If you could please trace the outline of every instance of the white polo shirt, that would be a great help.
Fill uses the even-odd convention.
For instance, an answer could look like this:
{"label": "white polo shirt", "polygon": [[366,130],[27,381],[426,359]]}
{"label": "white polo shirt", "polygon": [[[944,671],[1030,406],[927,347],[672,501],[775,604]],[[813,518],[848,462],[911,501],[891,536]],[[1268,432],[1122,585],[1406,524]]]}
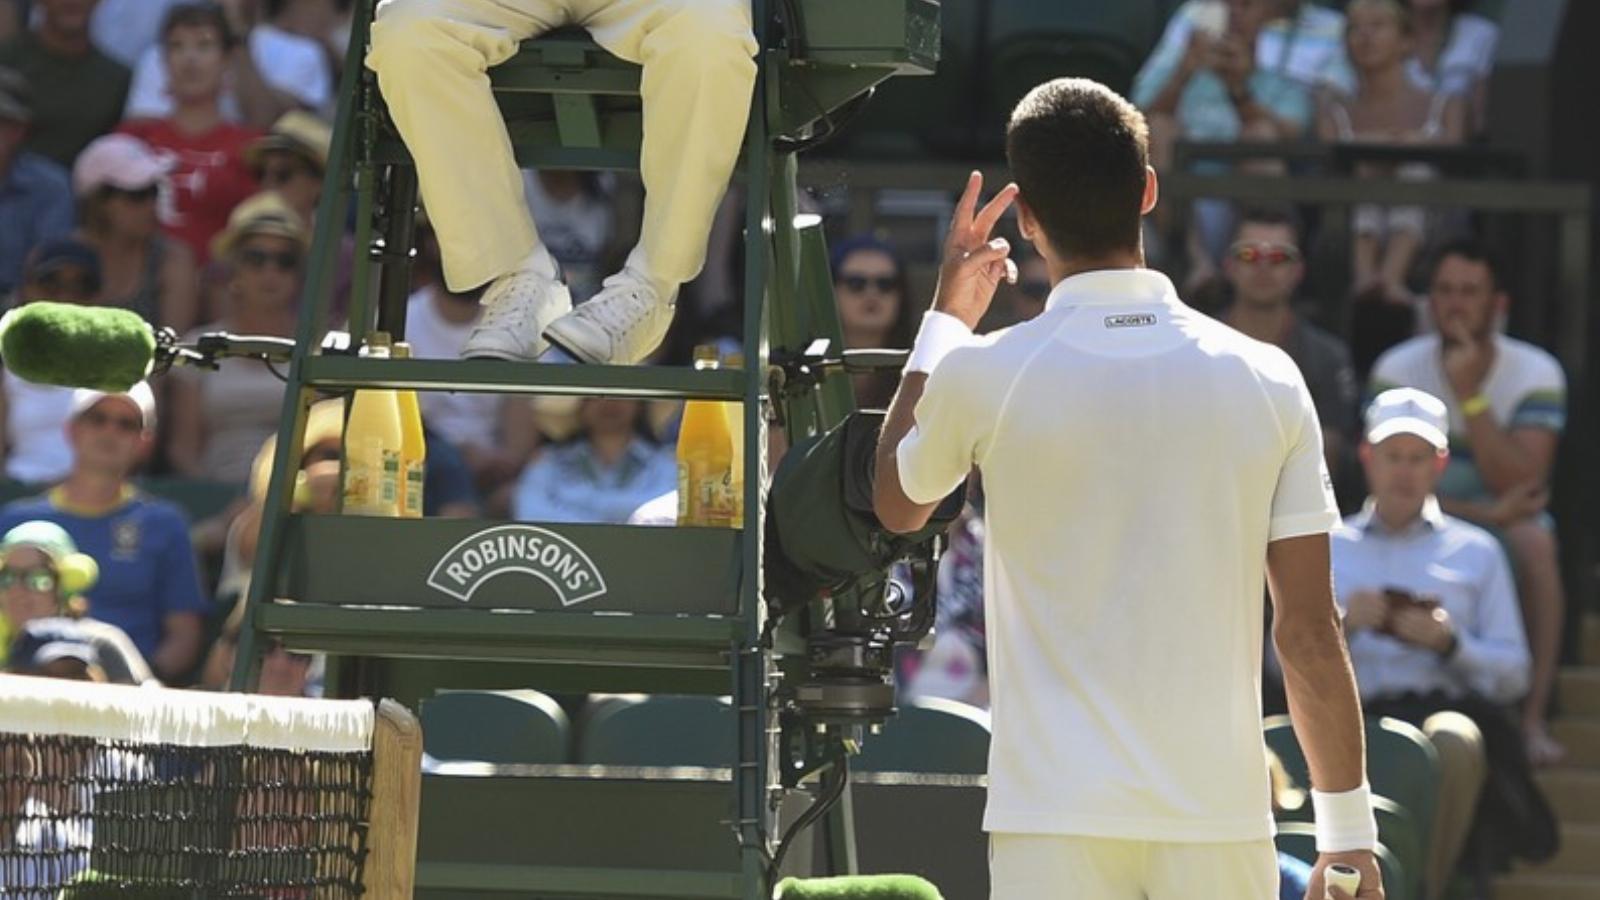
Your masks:
{"label": "white polo shirt", "polygon": [[1323,463],[1320,428],[1309,391],[1291,358],[1185,306],[1166,277],[1149,269],[1081,273],[1055,286],[1040,317],[951,352],[936,368],[916,409],[917,425],[897,448],[901,481],[911,500],[928,503],[955,489],[975,464],[982,472],[987,505],[986,596],[993,722],[987,831],[1081,835],[1152,841],[1248,841],[1272,836],[1259,695],[1266,548],[1271,540],[1329,531],[1340,522]]}

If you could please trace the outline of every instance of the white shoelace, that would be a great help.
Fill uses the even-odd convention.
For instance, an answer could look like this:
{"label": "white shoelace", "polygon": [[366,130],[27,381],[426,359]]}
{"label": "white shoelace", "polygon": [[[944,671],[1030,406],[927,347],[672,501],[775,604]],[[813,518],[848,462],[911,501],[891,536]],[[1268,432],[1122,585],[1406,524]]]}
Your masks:
{"label": "white shoelace", "polygon": [[519,285],[513,284],[497,297],[482,305],[484,310],[478,324],[478,328],[507,328],[513,330],[519,330],[529,325],[536,304],[533,297],[520,297]]}
{"label": "white shoelace", "polygon": [[593,320],[609,333],[615,334],[629,330],[646,322],[657,312],[658,302],[649,290],[642,288],[635,288],[603,299],[608,302],[588,302],[577,307],[577,312],[586,318]]}

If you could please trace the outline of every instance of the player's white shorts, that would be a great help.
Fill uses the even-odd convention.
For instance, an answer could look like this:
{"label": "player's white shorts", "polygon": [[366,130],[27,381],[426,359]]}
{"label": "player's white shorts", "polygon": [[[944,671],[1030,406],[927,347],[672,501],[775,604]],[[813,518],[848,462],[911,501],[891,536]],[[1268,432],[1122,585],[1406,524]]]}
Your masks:
{"label": "player's white shorts", "polygon": [[1168,843],[1057,835],[994,833],[990,835],[991,900],[1185,900],[1220,897],[1229,900],[1277,900],[1279,881],[1276,852],[1272,841],[1213,843]]}

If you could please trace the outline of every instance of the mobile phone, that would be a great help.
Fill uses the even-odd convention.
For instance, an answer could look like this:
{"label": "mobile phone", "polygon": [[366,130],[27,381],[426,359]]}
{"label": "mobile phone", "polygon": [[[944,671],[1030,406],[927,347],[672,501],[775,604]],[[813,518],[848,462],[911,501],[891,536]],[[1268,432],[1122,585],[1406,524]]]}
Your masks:
{"label": "mobile phone", "polygon": [[1207,0],[1207,2],[1197,4],[1192,14],[1191,21],[1195,30],[1214,40],[1220,39],[1228,30],[1229,11],[1225,0]]}

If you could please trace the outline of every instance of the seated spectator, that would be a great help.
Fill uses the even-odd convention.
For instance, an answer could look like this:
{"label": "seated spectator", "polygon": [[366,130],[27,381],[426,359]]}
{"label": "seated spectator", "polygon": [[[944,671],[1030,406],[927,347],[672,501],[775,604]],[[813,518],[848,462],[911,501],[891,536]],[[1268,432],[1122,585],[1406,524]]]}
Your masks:
{"label": "seated spectator", "polygon": [[1358,438],[1356,421],[1359,392],[1349,350],[1342,339],[1315,326],[1295,312],[1295,302],[1306,272],[1297,227],[1290,214],[1261,209],[1243,212],[1223,269],[1232,288],[1233,302],[1221,313],[1222,320],[1246,335],[1284,349],[1299,368],[1313,397],[1324,438],[1324,453],[1331,473],[1342,472]]}
{"label": "seated spectator", "polygon": [[[66,437],[66,425],[71,415],[73,390],[69,388],[31,383],[0,369],[0,445],[5,451],[5,477],[23,484],[45,485],[63,479],[69,470],[72,456]],[[16,300],[16,306],[42,300],[90,305],[100,289],[100,266],[93,248],[70,238],[57,238],[40,245],[31,253],[24,271],[22,286]]]}
{"label": "seated spectator", "polygon": [[[9,659],[23,660],[43,647],[59,643],[86,645],[94,652],[93,663],[101,670],[103,682],[136,686],[157,682],[146,662],[125,632],[113,625],[89,618],[72,618],[61,615],[31,620],[12,643]],[[18,669],[25,669],[25,664],[19,664]]]}
{"label": "seated spectator", "polygon": [[607,265],[606,252],[612,248],[614,215],[611,198],[600,173],[547,169],[524,172],[525,195],[541,240],[560,266],[574,304],[582,303],[598,292]]}
{"label": "seated spectator", "polygon": [[110,679],[95,646],[86,640],[63,638],[46,642],[21,640],[7,661],[6,671],[11,674],[108,684]]}
{"label": "seated spectator", "polygon": [[1442,92],[1465,97],[1471,134],[1482,133],[1485,124],[1486,86],[1492,69],[1499,36],[1498,24],[1464,9],[1468,4],[1459,0],[1407,0],[1413,23],[1414,47],[1406,68],[1409,79],[1419,88],[1430,93]]}
{"label": "seated spectator", "polygon": [[571,440],[545,449],[523,472],[512,493],[512,515],[519,521],[570,523],[590,522],[624,524],[638,507],[672,489],[678,480],[674,450],[658,446],[649,438],[643,403],[633,399],[585,398],[579,412],[579,433]]}
{"label": "seated spectator", "polygon": [[321,197],[333,132],[327,122],[308,112],[293,109],[279,118],[268,132],[245,149],[245,160],[262,189],[276,191],[308,223],[315,223],[318,202]]}
{"label": "seated spectator", "polygon": [[0,531],[37,518],[53,522],[66,531],[78,548],[96,562],[101,576],[85,595],[96,618],[123,629],[163,682],[179,684],[200,661],[202,620],[209,607],[201,593],[198,569],[184,516],[173,504],[141,494],[129,480],[148,454],[155,424],[154,396],[142,381],[124,395],[77,390],[68,431],[74,462],[65,482],[41,497],[17,501],[0,510]]}
{"label": "seated spectator", "polygon": [[25,147],[69,169],[78,154],[92,139],[113,129],[119,121],[130,78],[128,69],[97,50],[90,39],[90,19],[95,0],[37,0],[33,5],[38,13],[33,26],[0,46],[0,66],[16,69],[31,83],[33,120]]}
{"label": "seated spectator", "polygon": [[[284,387],[276,375],[257,360],[223,360],[216,371],[175,370],[169,382],[170,439],[167,448],[169,464],[181,476],[243,485],[248,478],[250,462],[262,442],[277,431]],[[275,193],[264,192],[239,205],[212,246],[215,256],[229,265],[227,314],[197,331],[292,337],[295,333],[298,299],[309,235],[297,214]]]}
{"label": "seated spectator", "polygon": [[211,260],[211,240],[223,229],[233,208],[257,190],[243,157],[244,150],[261,132],[225,121],[219,102],[234,36],[220,7],[207,3],[188,3],[173,7],[163,25],[160,52],[168,77],[168,91],[174,104],[170,116],[130,119],[118,128],[173,158],[168,180],[170,196],[163,198],[160,217],[167,233],[187,244],[201,268]]}
{"label": "seated spectator", "polygon": [[157,45],[162,22],[170,9],[185,0],[98,0],[90,20],[90,33],[92,41],[103,52],[123,66],[133,69],[146,51]]}
{"label": "seated spectator", "polygon": [[[193,2],[174,5],[168,16],[186,8],[212,7],[224,15],[228,30],[240,42],[230,46],[227,56],[227,79],[218,103],[226,120],[264,128],[290,110],[330,111],[333,105],[333,78],[329,57],[323,47],[318,29],[325,27],[331,13],[325,0],[281,0],[265,6],[269,13],[264,19],[257,16],[262,4]],[[174,111],[174,96],[169,86],[171,75],[158,47],[149,47],[141,54],[133,74],[124,114],[125,118],[166,118]]]}
{"label": "seated spectator", "polygon": [[1447,884],[1472,824],[1474,808],[1502,846],[1531,859],[1544,858],[1556,849],[1555,821],[1535,782],[1517,725],[1505,711],[1528,690],[1530,657],[1506,556],[1490,533],[1442,512],[1434,494],[1450,457],[1446,406],[1437,396],[1402,387],[1381,393],[1368,408],[1366,441],[1360,450],[1372,496],[1363,512],[1349,518],[1332,535],[1333,572],[1363,708],[1370,716],[1393,716],[1421,727],[1440,750],[1441,788],[1425,882],[1438,890]]}
{"label": "seated spectator", "polygon": [[[1456,144],[1464,136],[1464,106],[1460,99],[1442,91],[1428,91],[1415,85],[1407,75],[1407,63],[1415,43],[1409,11],[1397,0],[1353,0],[1347,9],[1346,45],[1358,79],[1354,93],[1326,95],[1318,115],[1318,137],[1329,142],[1395,144]],[[1411,294],[1405,282],[1424,238],[1427,214],[1419,207],[1383,207],[1367,204],[1355,209],[1352,266],[1355,294],[1377,292],[1392,302],[1411,303]],[[1432,167],[1417,163],[1394,165],[1364,163],[1357,168],[1357,175],[1415,180],[1431,178]]]}
{"label": "seated spectator", "polygon": [[[268,696],[297,697],[320,696],[320,687],[313,677],[323,663],[316,655],[286,650],[277,638],[263,638],[268,642],[261,656],[259,676],[253,693]],[[227,691],[235,662],[240,629],[237,621],[230,621],[212,647],[207,657],[198,687],[204,690]]]}
{"label": "seated spectator", "polygon": [[[1161,172],[1172,164],[1174,143],[1179,140],[1229,143],[1241,140],[1264,142],[1296,139],[1307,131],[1314,110],[1313,90],[1326,84],[1346,85],[1351,82],[1339,48],[1344,18],[1336,11],[1296,0],[1188,0],[1171,17],[1159,43],[1134,80],[1130,99],[1146,113],[1150,130],[1151,162]],[[1187,248],[1193,285],[1210,279],[1231,231],[1231,211],[1226,202],[1206,201],[1196,204],[1196,225]],[[1213,163],[1200,168],[1215,171],[1224,167]]]}
{"label": "seated spectator", "polygon": [[1565,420],[1565,378],[1560,363],[1545,350],[1498,332],[1509,302],[1499,271],[1484,247],[1470,241],[1448,243],[1438,254],[1431,282],[1428,307],[1438,333],[1413,338],[1389,350],[1375,362],[1370,381],[1372,393],[1400,386],[1419,388],[1443,399],[1449,408],[1452,457],[1438,490],[1445,512],[1493,530],[1506,544],[1515,565],[1524,620],[1533,654],[1533,682],[1523,709],[1522,723],[1530,757],[1540,766],[1560,761],[1564,750],[1549,736],[1545,723],[1559,659],[1566,605],[1553,520],[1546,513],[1548,480]]}
{"label": "seated spectator", "polygon": [[[862,235],[843,240],[832,252],[832,272],[839,319],[845,349],[909,349],[920,314],[909,300],[909,289],[904,262],[892,247],[872,236]],[[886,409],[899,383],[898,371],[852,375],[858,406],[865,408]]]}
{"label": "seated spectator", "polygon": [[[538,443],[538,432],[529,398],[476,393],[429,391],[418,395],[426,428],[453,446],[470,470],[473,482],[491,510],[502,511],[509,507],[509,487],[525,467]],[[416,269],[426,282],[409,297],[406,335],[416,359],[458,359],[483,310],[478,302],[482,289],[461,293],[450,292],[443,280],[437,238],[430,226],[418,228]]]}
{"label": "seated spectator", "polygon": [[26,80],[13,69],[0,67],[0,297],[10,294],[19,284],[25,260],[30,250],[46,239],[67,235],[73,227],[73,211],[70,181],[65,170],[49,159],[25,149],[24,142],[33,118],[26,101],[29,90]]}
{"label": "seated spectator", "polygon": [[158,213],[158,197],[169,166],[139,139],[121,133],[99,137],[83,151],[73,169],[73,184],[82,215],[78,236],[97,251],[103,272],[101,288],[95,300],[97,305],[122,308],[137,312],[153,325],[170,327],[182,335],[197,323],[199,285],[195,259],[187,246],[162,233]]}

